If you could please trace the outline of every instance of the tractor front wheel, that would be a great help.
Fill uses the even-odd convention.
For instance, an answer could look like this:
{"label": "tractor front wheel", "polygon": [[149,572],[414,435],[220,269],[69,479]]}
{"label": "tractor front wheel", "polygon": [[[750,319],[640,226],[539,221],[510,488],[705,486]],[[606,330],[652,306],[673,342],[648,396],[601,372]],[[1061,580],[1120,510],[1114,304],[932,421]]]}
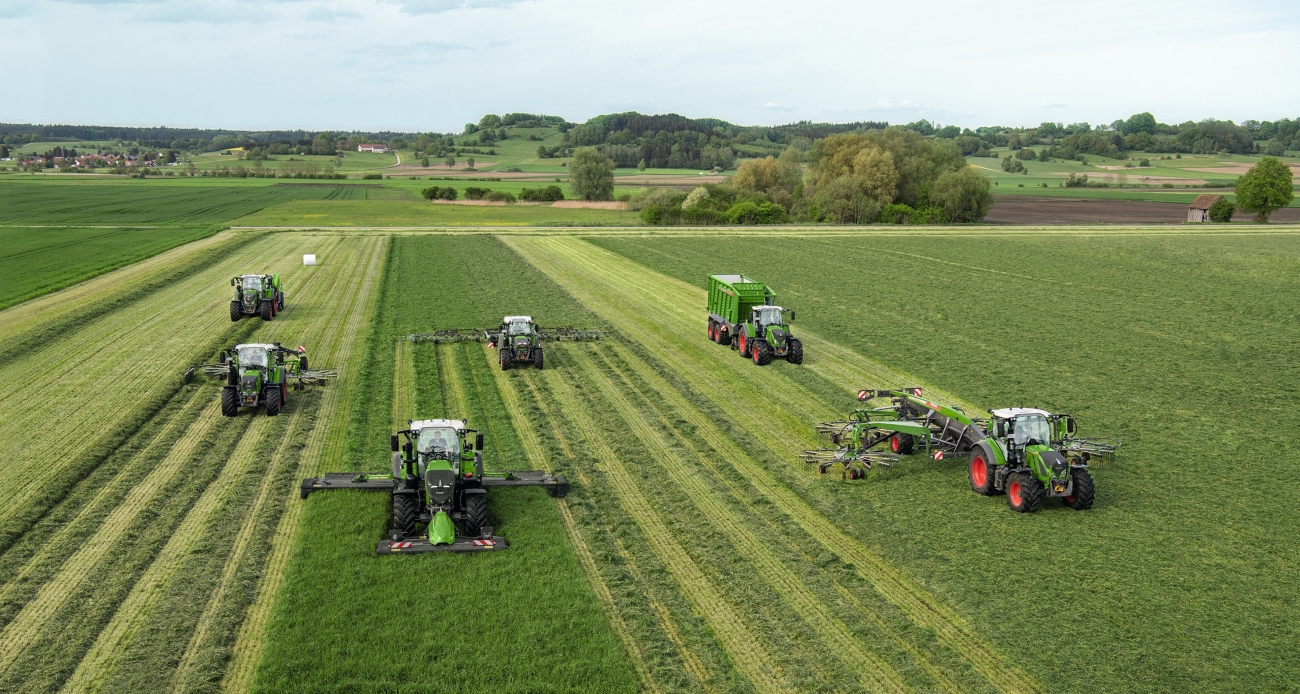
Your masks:
{"label": "tractor front wheel", "polygon": [[742,331],[739,335],[738,340],[738,346],[741,358],[750,358],[749,344],[746,333]]}
{"label": "tractor front wheel", "polygon": [[801,341],[797,339],[791,338],[788,343],[787,362],[794,364],[802,364],[803,360],[803,350]]}
{"label": "tractor front wheel", "polygon": [[230,301],[230,317],[233,322],[237,322],[242,318],[243,314],[242,304],[238,301]]}
{"label": "tractor front wheel", "polygon": [[543,352],[542,348],[538,347],[535,350],[533,361],[535,368],[542,371],[544,361]]}
{"label": "tractor front wheel", "polygon": [[990,496],[996,492],[994,481],[994,469],[987,455],[987,451],[978,446],[971,453],[970,462],[968,468],[968,478],[972,490],[978,494]]}
{"label": "tractor front wheel", "polygon": [[279,414],[281,407],[281,390],[279,385],[274,385],[265,389],[263,395],[265,411],[268,416],[275,416]]}
{"label": "tractor front wheel", "polygon": [[391,539],[398,540],[415,534],[416,522],[419,514],[418,501],[414,494],[392,494],[392,526],[390,534]]}
{"label": "tractor front wheel", "polygon": [[235,387],[223,387],[221,395],[221,405],[222,415],[226,417],[233,417],[238,415],[238,394]]}
{"label": "tractor front wheel", "polygon": [[914,449],[914,438],[911,434],[897,433],[890,439],[890,447],[892,452],[902,455],[907,455],[912,453]]}
{"label": "tractor front wheel", "polygon": [[259,312],[262,319],[269,322],[273,316],[272,302],[265,300],[260,302],[259,303]]}
{"label": "tractor front wheel", "polygon": [[486,494],[466,494],[465,499],[465,507],[463,524],[467,535],[474,537],[479,536],[487,521],[488,506]]}
{"label": "tractor front wheel", "polygon": [[751,348],[752,358],[755,365],[762,366],[769,364],[772,359],[772,353],[765,340],[754,340]]}
{"label": "tractor front wheel", "polygon": [[1027,470],[1010,474],[1007,485],[1007,498],[1009,507],[1014,511],[1022,513],[1031,513],[1037,511],[1040,505],[1044,491],[1042,483]]}
{"label": "tractor front wheel", "polygon": [[1095,497],[1095,489],[1093,480],[1087,469],[1081,468],[1074,468],[1071,473],[1073,487],[1072,494],[1063,498],[1065,505],[1070,508],[1078,511],[1090,509],[1093,505]]}
{"label": "tractor front wheel", "polygon": [[508,371],[514,358],[513,351],[503,344],[498,346],[499,362],[502,371]]}

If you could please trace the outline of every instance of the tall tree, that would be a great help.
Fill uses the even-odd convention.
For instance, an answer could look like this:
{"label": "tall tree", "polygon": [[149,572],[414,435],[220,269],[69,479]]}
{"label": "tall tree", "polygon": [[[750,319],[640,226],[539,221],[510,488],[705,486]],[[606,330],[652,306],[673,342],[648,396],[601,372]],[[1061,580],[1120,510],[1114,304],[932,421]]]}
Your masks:
{"label": "tall tree", "polygon": [[613,200],[614,176],[614,162],[593,148],[583,148],[577,150],[569,167],[571,188],[577,196],[584,200]]}
{"label": "tall tree", "polygon": [[1257,222],[1268,222],[1273,211],[1288,206],[1294,197],[1293,188],[1293,175],[1288,165],[1274,157],[1265,157],[1245,174],[1238,178],[1236,184],[1237,207],[1246,212],[1255,213]]}

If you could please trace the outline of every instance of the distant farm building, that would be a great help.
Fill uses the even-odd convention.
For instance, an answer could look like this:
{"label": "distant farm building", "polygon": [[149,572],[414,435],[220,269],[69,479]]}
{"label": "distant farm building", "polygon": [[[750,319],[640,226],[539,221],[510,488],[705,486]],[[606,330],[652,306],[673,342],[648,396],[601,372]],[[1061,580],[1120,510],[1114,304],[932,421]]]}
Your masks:
{"label": "distant farm building", "polygon": [[367,144],[358,144],[358,152],[386,153],[388,150],[387,146],[383,144]]}
{"label": "distant farm building", "polygon": [[1187,222],[1210,222],[1209,209],[1217,202],[1225,198],[1221,195],[1203,194],[1197,197],[1189,206]]}

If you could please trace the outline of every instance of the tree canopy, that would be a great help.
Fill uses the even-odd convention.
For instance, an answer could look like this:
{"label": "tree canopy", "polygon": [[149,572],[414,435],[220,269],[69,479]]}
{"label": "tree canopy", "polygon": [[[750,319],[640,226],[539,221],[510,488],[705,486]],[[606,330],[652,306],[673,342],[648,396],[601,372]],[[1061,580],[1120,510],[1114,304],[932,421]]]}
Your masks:
{"label": "tree canopy", "polygon": [[1238,178],[1236,185],[1237,207],[1246,212],[1255,213],[1257,222],[1267,222],[1274,211],[1289,205],[1293,198],[1293,175],[1288,165],[1274,157],[1265,157],[1245,174]]}
{"label": "tree canopy", "polygon": [[584,200],[612,200],[614,184],[614,162],[592,148],[577,149],[569,168],[570,187],[578,197]]}

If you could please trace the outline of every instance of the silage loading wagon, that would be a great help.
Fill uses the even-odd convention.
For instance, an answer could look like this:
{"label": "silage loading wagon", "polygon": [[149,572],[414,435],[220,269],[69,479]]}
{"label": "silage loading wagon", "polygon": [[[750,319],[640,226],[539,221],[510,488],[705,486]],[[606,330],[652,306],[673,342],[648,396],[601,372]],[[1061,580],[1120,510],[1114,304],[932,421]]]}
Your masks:
{"label": "silage loading wagon", "polygon": [[740,274],[717,274],[708,276],[708,338],[719,344],[725,344],[738,351],[742,358],[751,359],[755,365],[766,365],[774,358],[782,358],[793,364],[801,364],[803,360],[802,341],[792,335],[789,324],[795,320],[795,310],[787,311],[775,303],[776,293],[763,283]]}

